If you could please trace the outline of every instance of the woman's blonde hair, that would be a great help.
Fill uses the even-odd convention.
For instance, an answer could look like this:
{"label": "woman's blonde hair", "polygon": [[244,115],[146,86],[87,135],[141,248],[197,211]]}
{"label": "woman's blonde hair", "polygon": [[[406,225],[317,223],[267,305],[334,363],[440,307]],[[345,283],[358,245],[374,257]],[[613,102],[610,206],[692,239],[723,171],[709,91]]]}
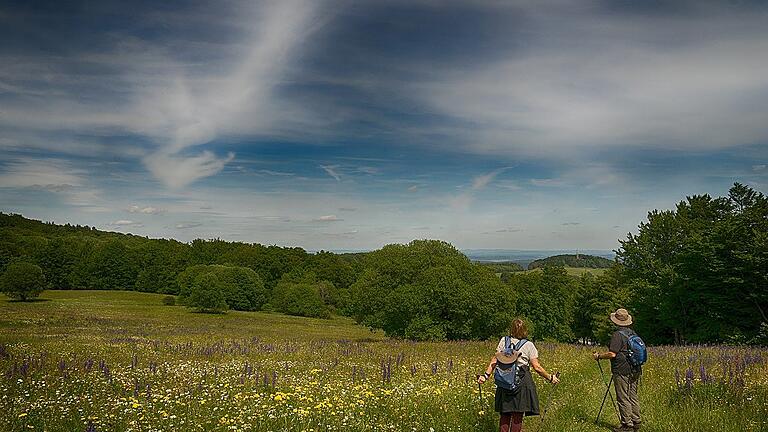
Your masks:
{"label": "woman's blonde hair", "polygon": [[525,323],[522,319],[517,318],[512,321],[509,328],[509,335],[517,339],[521,339],[528,338],[528,331],[527,327]]}

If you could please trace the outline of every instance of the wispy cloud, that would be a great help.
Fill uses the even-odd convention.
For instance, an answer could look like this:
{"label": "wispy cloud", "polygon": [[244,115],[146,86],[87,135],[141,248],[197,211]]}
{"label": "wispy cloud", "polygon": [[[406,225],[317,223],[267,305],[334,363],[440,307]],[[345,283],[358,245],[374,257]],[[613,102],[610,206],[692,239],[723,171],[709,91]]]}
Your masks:
{"label": "wispy cloud", "polygon": [[513,167],[503,167],[505,168],[500,168],[486,174],[478,176],[473,179],[472,186],[472,190],[479,190],[484,188],[495,179],[498,175],[507,170],[511,169]]}
{"label": "wispy cloud", "polygon": [[451,198],[449,202],[451,207],[458,210],[467,210],[473,201],[475,193],[487,187],[490,183],[494,181],[497,176],[514,167],[503,167],[481,175],[476,176],[472,179],[471,188]]}
{"label": "wispy cloud", "polygon": [[95,206],[101,201],[99,190],[91,186],[87,177],[87,171],[82,168],[76,167],[69,161],[58,159],[23,158],[11,161],[5,164],[0,175],[0,188],[24,188],[40,190],[58,194],[70,205],[81,206]]}
{"label": "wispy cloud", "polygon": [[337,165],[320,165],[320,169],[321,167],[328,175],[332,177],[337,181],[341,181],[341,177],[337,170],[340,167]]}
{"label": "wispy cloud", "polygon": [[204,151],[200,155],[188,157],[181,156],[171,153],[162,152],[154,153],[144,158],[144,163],[151,172],[167,186],[173,188],[180,188],[189,184],[201,178],[207,177],[215,174],[222,170],[227,163],[234,159],[234,153],[230,153],[226,158],[222,159],[217,157],[212,153],[208,151]]}
{"label": "wispy cloud", "polygon": [[144,227],[143,223],[131,220],[117,220],[112,222],[108,223],[108,226],[116,227],[120,228],[127,227]]}
{"label": "wispy cloud", "polygon": [[157,215],[161,214],[165,212],[164,210],[156,207],[150,206],[141,207],[136,205],[131,205],[125,210],[129,213],[137,213],[142,214]]}
{"label": "wispy cloud", "polygon": [[335,215],[324,215],[314,219],[314,221],[319,222],[335,222],[342,221],[344,220],[339,218]]}
{"label": "wispy cloud", "polygon": [[204,224],[197,222],[184,222],[182,223],[176,224],[175,227],[176,229],[183,230],[190,229],[202,226]]}

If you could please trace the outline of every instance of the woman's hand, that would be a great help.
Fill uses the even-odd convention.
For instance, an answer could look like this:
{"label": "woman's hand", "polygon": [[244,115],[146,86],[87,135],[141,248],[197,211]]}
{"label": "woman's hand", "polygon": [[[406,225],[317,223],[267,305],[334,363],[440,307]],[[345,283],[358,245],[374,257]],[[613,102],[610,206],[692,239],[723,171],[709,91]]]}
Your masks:
{"label": "woman's hand", "polygon": [[482,383],[486,382],[490,375],[486,373],[482,375],[478,375],[477,380],[477,382],[480,384],[484,384]]}
{"label": "woman's hand", "polygon": [[560,382],[559,377],[558,378],[559,373],[558,373],[551,375],[551,383],[553,384],[557,384]]}

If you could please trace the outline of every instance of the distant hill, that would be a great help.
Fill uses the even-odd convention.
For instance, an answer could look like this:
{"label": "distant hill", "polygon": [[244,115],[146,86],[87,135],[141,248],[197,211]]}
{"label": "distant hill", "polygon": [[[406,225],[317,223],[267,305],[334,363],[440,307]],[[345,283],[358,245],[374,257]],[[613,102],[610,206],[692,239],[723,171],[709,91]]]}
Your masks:
{"label": "distant hill", "polygon": [[608,268],[613,265],[613,261],[609,259],[597,256],[580,254],[563,254],[533,261],[528,266],[528,270],[531,270],[549,265],[580,268]]}
{"label": "distant hill", "polygon": [[503,261],[501,262],[478,262],[479,265],[492,269],[494,273],[515,272],[524,271],[524,268],[519,264],[515,262],[507,261]]}
{"label": "distant hill", "polygon": [[615,255],[614,251],[608,250],[574,249],[530,250],[508,249],[465,249],[461,251],[471,260],[477,262],[513,262],[518,264],[525,268],[532,262],[538,260],[558,255],[571,254],[583,254],[613,259]]}

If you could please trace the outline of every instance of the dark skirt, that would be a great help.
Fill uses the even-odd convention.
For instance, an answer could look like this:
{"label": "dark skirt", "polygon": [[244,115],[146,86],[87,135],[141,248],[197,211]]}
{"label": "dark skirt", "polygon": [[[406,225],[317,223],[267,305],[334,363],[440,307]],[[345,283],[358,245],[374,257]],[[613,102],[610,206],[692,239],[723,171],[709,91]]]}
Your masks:
{"label": "dark skirt", "polygon": [[518,373],[523,373],[520,390],[514,393],[505,389],[497,387],[495,397],[495,411],[500,413],[517,412],[521,412],[528,416],[539,415],[539,404],[537,392],[529,367],[524,366],[519,368]]}

